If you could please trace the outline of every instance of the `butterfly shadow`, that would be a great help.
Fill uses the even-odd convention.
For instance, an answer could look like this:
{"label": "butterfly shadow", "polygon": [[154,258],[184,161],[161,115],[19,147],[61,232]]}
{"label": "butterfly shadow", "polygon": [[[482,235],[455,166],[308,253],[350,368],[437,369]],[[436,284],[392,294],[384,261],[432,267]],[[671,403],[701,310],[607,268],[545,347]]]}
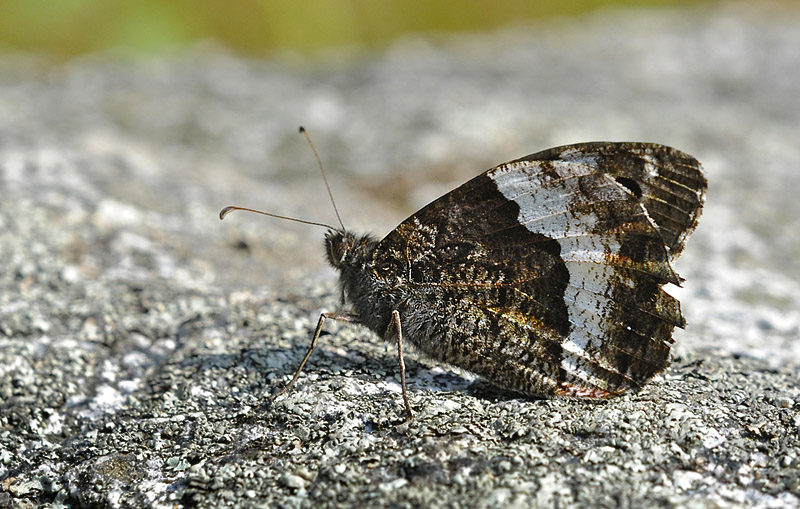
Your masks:
{"label": "butterfly shadow", "polygon": [[[221,404],[236,407],[238,412],[237,420],[262,420],[275,405],[270,398],[287,385],[299,365],[308,345],[299,343],[295,346],[277,346],[245,347],[235,352],[194,355],[179,361],[177,369],[187,374],[187,386],[207,388]],[[289,389],[289,394],[300,385],[317,384],[326,385],[325,390],[339,390],[340,386],[328,383],[339,376],[352,377],[366,385],[389,381],[398,384],[400,369],[395,350],[388,344],[385,349],[373,346],[365,352],[363,338],[334,345],[319,344],[301,372],[295,386]],[[500,388],[483,379],[455,368],[440,367],[431,361],[427,362],[412,353],[405,356],[407,386],[411,395],[457,393],[466,394],[485,401],[508,401],[518,399],[536,399]],[[169,383],[162,383],[156,379],[151,381],[151,397],[174,389],[174,379],[170,378]],[[182,398],[198,398],[188,390]],[[387,397],[395,397],[394,390]],[[231,375],[231,370],[241,373]],[[322,337],[330,335],[323,331]]]}

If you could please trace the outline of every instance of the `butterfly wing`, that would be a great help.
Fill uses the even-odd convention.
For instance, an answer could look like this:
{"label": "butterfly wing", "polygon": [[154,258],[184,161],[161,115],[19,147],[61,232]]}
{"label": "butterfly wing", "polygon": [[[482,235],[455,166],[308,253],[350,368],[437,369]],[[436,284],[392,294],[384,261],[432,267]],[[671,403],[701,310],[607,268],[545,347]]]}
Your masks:
{"label": "butterfly wing", "polygon": [[669,147],[643,143],[591,143],[555,148],[497,166],[428,205],[402,223],[380,242],[374,254],[375,267],[408,295],[399,306],[406,338],[430,357],[472,371],[501,386],[528,394],[604,397],[637,387],[668,366],[672,328],[685,326],[678,302],[662,289],[662,284],[681,282],[669,264],[681,251],[700,214],[707,181],[697,160]]}

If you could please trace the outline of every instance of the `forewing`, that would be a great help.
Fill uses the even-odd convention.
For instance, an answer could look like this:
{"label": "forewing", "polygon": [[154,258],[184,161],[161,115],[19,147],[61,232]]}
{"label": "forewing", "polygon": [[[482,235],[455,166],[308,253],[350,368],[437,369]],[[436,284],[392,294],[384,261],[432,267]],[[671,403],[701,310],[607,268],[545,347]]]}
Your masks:
{"label": "forewing", "polygon": [[502,386],[532,394],[605,397],[639,385],[667,366],[673,326],[684,325],[678,302],[662,290],[663,283],[680,281],[668,263],[680,252],[699,215],[706,183],[698,162],[684,153],[659,145],[635,143],[593,143],[556,148],[495,167],[421,209],[379,243],[374,262],[380,273],[409,291],[408,314],[426,308],[435,324],[415,338],[418,347],[434,358],[471,370]]}

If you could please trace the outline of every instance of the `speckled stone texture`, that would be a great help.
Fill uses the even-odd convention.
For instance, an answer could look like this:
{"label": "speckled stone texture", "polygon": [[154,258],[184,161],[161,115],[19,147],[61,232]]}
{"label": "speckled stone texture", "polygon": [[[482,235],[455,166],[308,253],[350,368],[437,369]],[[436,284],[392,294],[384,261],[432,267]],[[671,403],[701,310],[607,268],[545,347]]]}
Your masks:
{"label": "speckled stone texture", "polygon": [[[779,507],[800,505],[800,199],[800,50],[800,12],[785,5],[724,3],[719,7],[668,11],[619,11],[478,35],[404,39],[373,55],[331,52],[314,60],[244,60],[207,46],[157,61],[130,62],[99,55],[53,66],[32,55],[3,55],[0,67],[0,506],[218,507],[223,506],[302,507]],[[689,327],[677,332],[674,365],[640,392],[606,402],[527,400],[495,389],[478,379],[407,356],[410,396],[417,418],[404,423],[395,350],[359,328],[333,322],[293,391],[266,409],[266,397],[286,382],[304,353],[320,311],[335,311],[339,297],[333,272],[324,266],[321,229],[239,213],[219,222],[218,209],[235,203],[317,221],[335,222],[312,155],[295,129],[302,123],[312,132],[348,228],[383,234],[420,206],[494,164],[556,145],[593,140],[637,140],[669,144],[702,160],[711,183],[705,213],[676,268],[687,282],[678,290]]]}

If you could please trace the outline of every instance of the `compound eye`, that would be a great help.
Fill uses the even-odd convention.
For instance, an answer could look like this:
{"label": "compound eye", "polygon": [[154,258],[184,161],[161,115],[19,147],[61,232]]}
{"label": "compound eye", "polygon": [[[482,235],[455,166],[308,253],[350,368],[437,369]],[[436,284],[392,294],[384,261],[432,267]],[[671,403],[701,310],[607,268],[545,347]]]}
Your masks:
{"label": "compound eye", "polygon": [[345,256],[347,251],[346,247],[345,242],[340,242],[333,245],[335,259],[341,262]]}
{"label": "compound eye", "polygon": [[340,267],[349,250],[350,246],[346,239],[338,235],[333,235],[328,237],[326,242],[328,259],[334,267]]}

